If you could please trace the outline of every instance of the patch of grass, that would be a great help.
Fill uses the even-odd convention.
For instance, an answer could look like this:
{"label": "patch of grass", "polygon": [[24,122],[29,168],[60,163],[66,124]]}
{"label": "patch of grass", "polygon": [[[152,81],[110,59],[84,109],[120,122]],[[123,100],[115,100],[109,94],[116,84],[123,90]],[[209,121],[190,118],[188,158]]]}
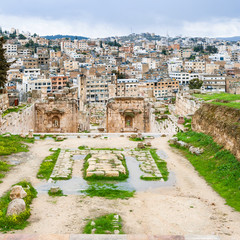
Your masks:
{"label": "patch of grass", "polygon": [[33,199],[37,197],[37,192],[29,182],[23,181],[16,184],[14,185],[21,185],[24,189],[26,191],[27,195],[23,200],[25,201],[26,205],[26,210],[20,214],[19,215],[15,215],[9,216],[6,215],[8,206],[11,200],[10,197],[10,191],[8,191],[5,195],[0,198],[0,231],[5,232],[12,230],[16,230],[23,229],[28,225],[28,221],[27,220],[29,217],[31,213],[30,212],[30,203],[31,205]]}
{"label": "patch of grass", "polygon": [[85,150],[89,148],[86,146],[79,146],[78,149],[81,150]]}
{"label": "patch of grass", "polygon": [[85,193],[87,196],[94,197],[103,197],[109,199],[119,199],[117,198],[123,199],[127,199],[134,196],[135,191],[129,191],[120,189],[116,186],[114,184],[96,183],[92,183],[88,188],[87,190],[82,190],[81,192]]}
{"label": "patch of grass", "polygon": [[204,149],[204,153],[200,155],[194,155],[190,153],[188,149],[175,145],[170,146],[180,149],[186,157],[192,164],[199,173],[217,193],[221,196],[226,200],[226,204],[234,208],[235,210],[240,211],[240,163],[229,151],[222,149],[223,148],[213,141],[212,137],[201,133],[191,131],[189,132],[179,132],[177,136],[179,140],[189,143],[196,147],[200,147]]}
{"label": "patch of grass", "polygon": [[120,235],[125,233],[122,230],[122,220],[120,216],[118,216],[118,220],[114,219],[117,214],[108,214],[89,221],[84,228],[83,233],[86,234],[92,234],[94,230],[94,234],[114,234],[114,230],[118,230]]}
{"label": "patch of grass", "polygon": [[213,94],[194,94],[195,97],[200,98],[206,101],[208,101],[212,100],[211,104],[222,105],[238,109],[240,109],[240,102],[236,102],[234,101],[240,100],[240,95],[238,94],[220,93],[217,93]]}
{"label": "patch of grass", "polygon": [[53,193],[53,191],[52,193],[50,189],[48,192],[48,195],[53,197],[60,196],[67,196],[65,195],[64,195],[62,190],[60,188],[58,191]]}
{"label": "patch of grass", "polygon": [[47,181],[50,177],[55,165],[61,150],[62,149],[57,149],[54,153],[44,159],[40,166],[39,170],[37,174],[37,178],[42,179],[46,179]]}
{"label": "patch of grass", "polygon": [[28,146],[25,144],[23,143],[34,143],[34,139],[30,138],[23,138],[18,135],[12,135],[8,137],[4,137],[4,135],[0,135],[0,155],[9,155],[13,153],[24,152],[28,152]]}
{"label": "patch of grass", "polygon": [[5,177],[5,173],[9,171],[12,165],[9,164],[3,161],[0,161],[0,179],[4,178]]}
{"label": "patch of grass", "polygon": [[103,150],[116,151],[123,151],[123,149],[121,148],[90,148],[90,150]]}
{"label": "patch of grass", "polygon": [[130,141],[144,141],[144,138],[140,138],[136,137],[137,138],[129,138]]}
{"label": "patch of grass", "polygon": [[158,168],[161,173],[164,180],[165,181],[169,180],[168,179],[169,172],[168,171],[167,167],[167,163],[159,157],[157,153],[156,154],[156,149],[151,149],[149,150]]}
{"label": "patch of grass", "polygon": [[18,112],[27,106],[26,104],[22,104],[22,105],[17,106],[11,109],[11,108],[8,109],[2,113],[2,117],[7,116],[5,115],[9,114],[13,112]]}
{"label": "patch of grass", "polygon": [[161,179],[161,177],[144,177],[143,175],[139,178],[145,181],[157,181]]}

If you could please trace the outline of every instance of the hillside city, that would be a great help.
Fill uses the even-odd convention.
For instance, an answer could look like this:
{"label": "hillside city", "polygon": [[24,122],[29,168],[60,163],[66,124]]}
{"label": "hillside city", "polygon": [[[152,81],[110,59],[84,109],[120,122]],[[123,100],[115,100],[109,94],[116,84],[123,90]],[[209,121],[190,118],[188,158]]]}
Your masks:
{"label": "hillside city", "polygon": [[9,30],[0,28],[0,240],[171,240],[240,240],[240,65],[240,37],[224,38],[169,36],[162,36],[152,33],[133,33],[129,35],[101,38],[92,38],[69,35],[53,35],[43,36],[13,28]]}

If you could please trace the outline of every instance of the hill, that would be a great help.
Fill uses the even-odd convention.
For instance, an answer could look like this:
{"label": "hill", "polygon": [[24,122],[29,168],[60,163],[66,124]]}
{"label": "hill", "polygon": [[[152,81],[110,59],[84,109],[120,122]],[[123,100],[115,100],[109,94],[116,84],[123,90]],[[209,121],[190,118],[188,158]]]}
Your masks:
{"label": "hill", "polygon": [[76,39],[80,40],[87,39],[89,38],[81,36],[66,35],[49,35],[47,36],[41,36],[44,38],[51,40],[66,38],[68,38],[72,40]]}

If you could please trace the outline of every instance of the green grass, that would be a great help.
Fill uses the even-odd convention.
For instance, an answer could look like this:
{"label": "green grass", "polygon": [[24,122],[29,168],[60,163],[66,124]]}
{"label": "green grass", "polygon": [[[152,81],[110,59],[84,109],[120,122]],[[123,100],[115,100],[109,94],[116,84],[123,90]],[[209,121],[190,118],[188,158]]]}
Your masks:
{"label": "green grass", "polygon": [[28,152],[28,146],[25,144],[23,143],[34,143],[34,139],[27,138],[23,138],[18,135],[12,135],[9,137],[4,137],[4,135],[0,135],[0,156],[5,155],[9,155],[13,153],[24,152]]}
{"label": "green grass", "polygon": [[119,148],[90,148],[90,150],[102,150],[115,151],[123,151],[122,147],[121,149]]}
{"label": "green grass", "polygon": [[116,186],[114,184],[96,183],[92,183],[88,188],[87,190],[82,190],[81,192],[85,193],[87,196],[94,197],[103,197],[109,199],[119,199],[117,198],[123,199],[127,199],[134,196],[135,191],[129,191],[120,189]]}
{"label": "green grass", "polygon": [[37,191],[32,187],[31,183],[24,181],[23,181],[16,184],[14,185],[21,185],[24,189],[26,191],[27,195],[23,200],[25,201],[26,205],[26,210],[20,214],[19,215],[15,215],[9,216],[6,215],[8,206],[11,200],[10,199],[10,191],[8,191],[5,195],[0,198],[0,231],[5,232],[12,230],[16,230],[23,229],[28,225],[28,221],[27,220],[31,214],[30,211],[30,203],[31,205],[33,199],[37,197]]}
{"label": "green grass", "polygon": [[84,150],[89,148],[86,146],[79,146],[78,149],[80,150]]}
{"label": "green grass", "polygon": [[166,180],[167,182],[169,173],[167,167],[167,163],[159,157],[157,153],[156,154],[156,149],[151,149],[149,150],[153,158],[154,159],[157,166],[161,173],[164,180],[165,182]]}
{"label": "green grass", "polygon": [[3,117],[10,113],[14,112],[18,112],[27,106],[25,105],[27,104],[24,104],[17,106],[11,109],[10,108],[5,111],[2,113],[2,117]]}
{"label": "green grass", "polygon": [[130,141],[144,141],[144,138],[140,138],[136,137],[137,138],[129,138]]}
{"label": "green grass", "polygon": [[[94,235],[95,234],[114,234],[114,230],[119,230],[119,234],[124,234],[124,232],[122,230],[122,220],[120,216],[119,217],[118,221],[116,221],[114,217],[117,214],[108,214],[89,221],[84,228],[83,233],[86,234],[92,234],[92,230],[95,229]],[[94,223],[94,225],[91,224]]]}
{"label": "green grass", "polygon": [[200,98],[206,101],[212,100],[211,104],[220,105],[231,107],[233,108],[240,109],[240,102],[233,102],[239,100],[240,100],[240,95],[238,94],[220,93],[217,93],[213,94],[194,94],[195,97]]}
{"label": "green grass", "polygon": [[170,145],[181,150],[186,157],[192,164],[199,174],[204,177],[211,187],[221,196],[226,200],[226,204],[234,208],[235,210],[240,211],[240,162],[228,151],[223,149],[223,148],[213,141],[212,137],[209,136],[202,133],[198,133],[192,131],[184,133],[180,132],[177,135],[179,140],[189,143],[195,147],[199,147],[204,149],[204,153],[200,155],[194,155],[190,153],[188,149],[175,145]]}
{"label": "green grass", "polygon": [[47,181],[50,177],[55,165],[61,150],[62,149],[59,149],[52,154],[44,159],[40,166],[39,170],[37,174],[37,178],[42,179],[46,179]]}
{"label": "green grass", "polygon": [[53,191],[52,193],[50,189],[48,192],[48,195],[53,197],[60,196],[67,196],[65,195],[64,195],[62,190],[60,188],[58,191],[53,193]]}

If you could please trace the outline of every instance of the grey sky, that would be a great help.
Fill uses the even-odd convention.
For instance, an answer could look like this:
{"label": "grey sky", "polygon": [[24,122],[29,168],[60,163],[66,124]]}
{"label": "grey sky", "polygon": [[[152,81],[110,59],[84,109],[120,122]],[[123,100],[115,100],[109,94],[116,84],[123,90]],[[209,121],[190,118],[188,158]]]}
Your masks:
{"label": "grey sky", "polygon": [[239,13],[240,7],[240,0],[203,0],[199,1],[189,0],[125,0],[114,1],[106,0],[64,0],[43,0],[39,1],[21,0],[14,0],[1,2],[0,15],[0,26],[7,29],[15,27],[25,31],[36,32],[42,35],[49,34],[67,34],[80,35],[92,37],[100,37],[130,34],[132,28],[134,32],[138,33],[145,32],[153,32],[157,34],[164,35],[168,32],[170,36],[182,35],[185,36],[229,36],[240,35],[240,17]]}

